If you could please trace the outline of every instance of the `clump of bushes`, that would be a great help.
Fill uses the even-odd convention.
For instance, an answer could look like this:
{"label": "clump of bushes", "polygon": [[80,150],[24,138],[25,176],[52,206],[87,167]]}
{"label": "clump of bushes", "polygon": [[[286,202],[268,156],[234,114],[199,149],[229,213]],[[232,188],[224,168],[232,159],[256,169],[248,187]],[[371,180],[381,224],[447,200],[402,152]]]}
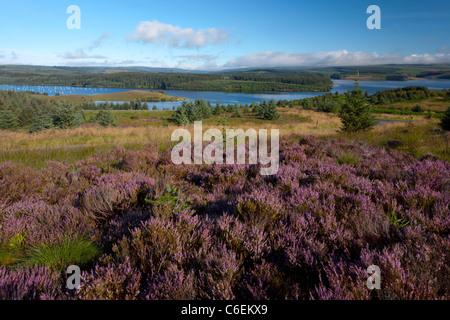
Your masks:
{"label": "clump of bushes", "polygon": [[262,102],[258,105],[254,107],[253,111],[259,116],[266,120],[276,120],[280,118],[280,116],[276,108],[277,107],[276,103],[272,100],[268,102],[264,101]]}
{"label": "clump of bushes", "polygon": [[173,118],[173,122],[178,125],[186,125],[195,121],[199,121],[203,119],[207,119],[211,117],[213,113],[213,108],[210,103],[203,100],[197,100],[194,102],[190,102],[184,101],[180,107],[174,112]]}
{"label": "clump of bushes", "polygon": [[414,106],[411,110],[414,112],[420,113],[425,111],[422,106],[418,104],[419,105]]}

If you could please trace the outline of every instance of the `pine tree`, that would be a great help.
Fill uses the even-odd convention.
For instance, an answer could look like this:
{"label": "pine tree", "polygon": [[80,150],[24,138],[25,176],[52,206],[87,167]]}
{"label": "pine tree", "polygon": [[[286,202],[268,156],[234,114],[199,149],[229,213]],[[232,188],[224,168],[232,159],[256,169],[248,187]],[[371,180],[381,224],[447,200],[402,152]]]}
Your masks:
{"label": "pine tree", "polygon": [[116,118],[110,110],[106,109],[101,109],[97,114],[95,118],[96,122],[98,122],[101,126],[106,127],[111,126],[115,126],[116,124]]}
{"label": "pine tree", "polygon": [[54,121],[53,117],[50,113],[44,112],[43,112],[35,118],[32,125],[29,130],[30,133],[52,128],[54,127]]}
{"label": "pine tree", "polygon": [[18,121],[17,117],[14,113],[7,109],[0,111],[0,129],[7,130],[14,130],[14,129],[18,128]]}
{"label": "pine tree", "polygon": [[211,105],[204,100],[198,100],[197,99],[196,104],[201,111],[202,117],[202,119],[207,119],[211,117],[213,111]]}
{"label": "pine tree", "polygon": [[199,121],[202,120],[203,116],[202,108],[201,108],[200,104],[189,102],[191,103],[186,103],[185,107],[185,111],[189,122]]}
{"label": "pine tree", "polygon": [[266,120],[276,120],[280,118],[280,116],[277,111],[275,102],[273,100],[267,103],[267,102],[262,103],[258,111],[259,111],[259,115],[260,115]]}
{"label": "pine tree", "polygon": [[187,117],[186,111],[184,107],[181,107],[177,109],[174,114],[174,118],[173,120],[177,125],[184,126],[188,124],[189,122],[188,115]]}
{"label": "pine tree", "polygon": [[83,121],[83,114],[72,105],[67,103],[65,104],[60,104],[54,118],[54,124],[62,129],[70,127],[73,127],[81,125]]}
{"label": "pine tree", "polygon": [[218,102],[213,110],[213,114],[216,115],[221,115],[223,112],[224,111],[222,106],[221,106]]}
{"label": "pine tree", "polygon": [[315,107],[314,106],[312,102],[311,99],[307,98],[304,100],[303,101],[302,106],[303,104],[303,109],[307,110],[311,110]]}
{"label": "pine tree", "polygon": [[360,89],[358,81],[356,79],[355,84],[355,89],[347,93],[345,102],[342,106],[339,115],[342,121],[343,125],[343,131],[352,132],[367,130],[371,129],[375,124],[375,120],[373,115],[371,114],[370,109],[366,104],[367,103],[367,99],[363,93],[363,90]]}
{"label": "pine tree", "polygon": [[449,107],[444,114],[443,118],[441,120],[440,125],[443,130],[450,131],[450,107]]}

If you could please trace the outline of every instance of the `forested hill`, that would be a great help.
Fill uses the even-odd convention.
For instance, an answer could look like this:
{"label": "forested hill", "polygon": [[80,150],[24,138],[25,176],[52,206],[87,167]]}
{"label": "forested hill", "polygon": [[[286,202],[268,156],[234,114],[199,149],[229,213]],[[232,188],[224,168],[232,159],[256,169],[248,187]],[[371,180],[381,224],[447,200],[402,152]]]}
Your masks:
{"label": "forested hill", "polygon": [[116,69],[94,68],[39,67],[29,66],[29,68],[22,66],[15,68],[8,66],[0,66],[0,84],[21,85],[45,85],[68,86],[128,88],[139,89],[170,90],[218,91],[229,92],[252,92],[275,91],[321,91],[326,92],[331,90],[332,82],[329,77],[316,73],[302,71],[276,70],[264,70],[224,72],[218,73],[198,73],[170,72],[162,73],[150,72],[120,71]]}

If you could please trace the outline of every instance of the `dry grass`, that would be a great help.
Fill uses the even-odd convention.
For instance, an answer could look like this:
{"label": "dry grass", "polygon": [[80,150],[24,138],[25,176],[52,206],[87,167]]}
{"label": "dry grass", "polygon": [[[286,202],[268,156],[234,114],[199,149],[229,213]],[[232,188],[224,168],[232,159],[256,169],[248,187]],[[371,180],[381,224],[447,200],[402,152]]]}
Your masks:
{"label": "dry grass", "polygon": [[449,100],[442,97],[431,97],[427,99],[422,101],[416,102],[403,102],[393,103],[389,105],[389,107],[394,108],[402,108],[410,110],[417,105],[420,105],[426,112],[430,111],[435,112],[444,112],[449,106],[450,108],[450,102]]}
{"label": "dry grass", "polygon": [[[104,128],[94,124],[88,124],[81,127],[63,130],[53,129],[31,134],[24,130],[20,131],[1,131],[0,162],[9,161],[15,161],[40,167],[50,160],[68,162],[74,162],[101,151],[112,149],[119,146],[135,150],[142,148],[152,141],[159,144],[161,150],[174,146],[178,142],[171,142],[171,133],[179,127],[171,124],[167,120],[170,116],[170,111],[156,111],[154,112],[138,112],[116,113],[123,118],[118,127]],[[427,152],[432,152],[446,159],[448,158],[448,141],[433,134],[433,129],[438,128],[438,121],[417,116],[413,117],[413,127],[407,133],[403,132],[412,124],[397,122],[375,127],[372,131],[368,132],[349,135],[340,132],[341,122],[337,115],[297,109],[293,108],[279,108],[281,119],[274,121],[265,121],[256,117],[252,114],[245,114],[243,118],[233,118],[229,115],[216,116],[203,122],[203,132],[209,129],[241,129],[246,130],[251,128],[256,130],[263,129],[279,129],[280,139],[294,140],[307,135],[313,135],[324,138],[340,136],[350,139],[365,140],[372,144],[383,146],[390,138],[404,141],[404,151],[409,151],[417,155],[421,155]],[[382,119],[391,120],[399,117],[394,115],[383,115]],[[228,126],[218,125],[223,118],[228,122]],[[193,137],[193,123],[185,128],[190,131]],[[151,115],[155,115],[155,119],[150,122],[146,120]],[[412,118],[409,116],[404,120]]]}
{"label": "dry grass", "polygon": [[[104,128],[97,125],[91,125],[63,130],[53,129],[29,134],[26,130],[2,132],[2,141],[0,145],[0,152],[9,150],[43,148],[51,148],[82,145],[91,146],[106,145],[142,144],[152,141],[162,144],[170,144],[171,132],[180,127],[173,125],[163,126],[161,120],[152,125],[108,127]],[[340,125],[340,119],[335,115],[302,110],[282,111],[282,120],[269,122],[254,118],[242,118],[238,119],[228,118],[230,125],[226,128],[242,129],[246,130],[250,128],[257,129],[279,129],[281,138],[293,134],[305,134],[325,135],[338,132]],[[222,117],[215,117],[204,122],[203,130],[222,127],[216,124]],[[292,115],[299,116],[303,121],[291,121]],[[193,133],[193,124],[185,127]]]}
{"label": "dry grass", "polygon": [[416,157],[420,158],[429,153],[439,157],[441,160],[450,161],[450,133],[440,130],[438,125],[439,121],[435,120],[416,120],[411,123],[394,123],[376,127],[371,132],[363,132],[352,134],[340,134],[351,141],[360,140],[366,141],[370,144],[382,147],[388,147],[388,140],[395,140],[400,141],[401,145],[395,149],[401,151],[410,153]]}
{"label": "dry grass", "polygon": [[53,148],[67,146],[74,146],[81,145],[92,146],[116,144],[117,145],[133,143],[144,143],[148,141],[155,141],[159,142],[170,141],[170,134],[176,127],[166,127],[163,131],[161,127],[144,126],[140,127],[113,127],[105,128],[98,126],[81,127],[63,130],[53,129],[30,134],[25,131],[5,132],[2,135],[2,142],[0,146],[0,151],[14,150],[16,149]]}

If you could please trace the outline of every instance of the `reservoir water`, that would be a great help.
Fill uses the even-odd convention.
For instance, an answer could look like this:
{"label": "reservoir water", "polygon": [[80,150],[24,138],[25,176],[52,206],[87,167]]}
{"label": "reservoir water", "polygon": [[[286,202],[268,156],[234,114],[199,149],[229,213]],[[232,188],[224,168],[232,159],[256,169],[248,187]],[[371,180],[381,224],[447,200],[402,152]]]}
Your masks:
{"label": "reservoir water", "polygon": [[[242,105],[261,102],[267,100],[293,100],[307,98],[325,94],[324,92],[287,92],[253,93],[233,93],[202,91],[166,90],[165,93],[172,96],[187,98],[190,101],[201,99],[208,101],[213,104],[219,103],[226,105],[236,103]],[[63,86],[29,86],[7,85],[0,85],[0,90],[31,91],[42,93],[48,93],[48,95],[53,96],[58,93],[61,95],[92,95],[114,93],[129,91],[134,89],[112,88],[90,88]],[[360,81],[360,88],[367,91],[372,94],[382,90],[410,86],[425,86],[430,89],[437,90],[450,89],[450,79],[428,79],[426,80],[400,81]],[[344,93],[354,88],[354,80],[333,80],[334,85],[332,92]],[[159,109],[178,107],[183,102],[148,102],[151,109],[154,105]]]}

